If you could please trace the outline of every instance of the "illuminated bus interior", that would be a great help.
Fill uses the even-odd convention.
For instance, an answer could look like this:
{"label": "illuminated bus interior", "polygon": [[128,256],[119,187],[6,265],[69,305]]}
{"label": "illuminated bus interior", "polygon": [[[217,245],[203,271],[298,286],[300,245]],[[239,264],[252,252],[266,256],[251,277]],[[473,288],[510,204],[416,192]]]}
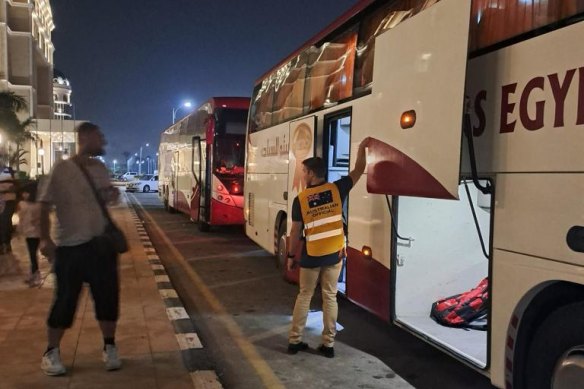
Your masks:
{"label": "illuminated bus interior", "polygon": [[431,306],[437,300],[470,290],[489,274],[489,260],[485,257],[471,208],[472,203],[487,255],[489,249],[491,217],[491,195],[483,195],[470,180],[459,185],[459,201],[410,197],[399,197],[397,211],[397,227],[399,235],[404,238],[412,238],[411,242],[397,238],[395,268],[396,279],[395,292],[395,313],[397,322],[425,335],[438,344],[457,353],[480,367],[486,367],[487,345],[487,331],[446,327],[439,324],[430,317]]}

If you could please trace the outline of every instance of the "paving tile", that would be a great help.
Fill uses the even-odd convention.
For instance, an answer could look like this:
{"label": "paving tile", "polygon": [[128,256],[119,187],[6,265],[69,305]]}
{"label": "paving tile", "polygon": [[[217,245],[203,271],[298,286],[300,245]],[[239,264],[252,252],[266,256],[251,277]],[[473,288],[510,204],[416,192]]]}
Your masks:
{"label": "paving tile", "polygon": [[14,240],[15,255],[0,257],[0,375],[0,388],[15,389],[77,388],[90,389],[121,388],[192,388],[192,380],[184,365],[172,324],[168,320],[166,308],[160,294],[149,259],[159,256],[146,253],[128,208],[120,207],[113,212],[114,218],[127,233],[131,246],[130,252],[123,255],[120,260],[121,292],[120,318],[115,339],[124,365],[118,372],[106,372],[101,359],[103,340],[94,312],[93,302],[88,288],[84,287],[79,299],[76,317],[71,328],[66,331],[61,343],[61,357],[69,372],[63,377],[47,377],[40,370],[40,360],[46,346],[46,319],[53,300],[54,288],[54,276],[49,274],[50,264],[41,261],[41,271],[46,278],[41,288],[29,288],[22,281],[29,267],[24,242]]}

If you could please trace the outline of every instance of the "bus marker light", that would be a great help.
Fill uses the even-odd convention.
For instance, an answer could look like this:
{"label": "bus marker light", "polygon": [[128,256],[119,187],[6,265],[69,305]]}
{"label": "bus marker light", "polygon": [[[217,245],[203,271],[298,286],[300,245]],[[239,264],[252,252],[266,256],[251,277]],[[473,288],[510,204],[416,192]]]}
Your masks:
{"label": "bus marker light", "polygon": [[218,185],[217,190],[221,192],[225,189],[224,188],[222,185]]}
{"label": "bus marker light", "polygon": [[223,200],[223,196],[222,195],[218,195],[217,198],[220,202],[221,201]]}
{"label": "bus marker light", "polygon": [[371,259],[372,257],[372,249],[368,246],[363,246],[362,249],[362,253],[367,259]]}
{"label": "bus marker light", "polygon": [[400,120],[400,125],[402,129],[406,129],[411,128],[415,125],[416,119],[416,114],[415,110],[411,110],[403,113],[402,114]]}

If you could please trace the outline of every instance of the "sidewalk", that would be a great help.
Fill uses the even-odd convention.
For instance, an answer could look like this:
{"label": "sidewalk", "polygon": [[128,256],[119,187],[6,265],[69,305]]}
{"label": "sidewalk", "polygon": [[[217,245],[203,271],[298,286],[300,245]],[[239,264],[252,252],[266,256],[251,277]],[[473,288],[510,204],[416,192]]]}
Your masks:
{"label": "sidewalk", "polygon": [[24,239],[18,236],[13,239],[13,253],[0,256],[0,388],[14,388],[180,388],[207,387],[196,382],[195,376],[185,368],[173,326],[169,320],[166,307],[157,286],[157,282],[145,248],[139,235],[133,213],[125,203],[112,210],[114,218],[127,235],[131,249],[120,257],[121,295],[121,313],[116,339],[123,366],[121,370],[112,372],[105,371],[101,357],[103,342],[93,311],[93,304],[88,288],[85,287],[80,297],[76,319],[72,328],[65,334],[61,346],[61,355],[68,373],[61,377],[46,377],[40,369],[40,359],[46,347],[45,322],[52,299],[54,284],[49,264],[42,258],[39,264],[45,281],[40,288],[30,288],[23,281],[29,270],[29,262]]}

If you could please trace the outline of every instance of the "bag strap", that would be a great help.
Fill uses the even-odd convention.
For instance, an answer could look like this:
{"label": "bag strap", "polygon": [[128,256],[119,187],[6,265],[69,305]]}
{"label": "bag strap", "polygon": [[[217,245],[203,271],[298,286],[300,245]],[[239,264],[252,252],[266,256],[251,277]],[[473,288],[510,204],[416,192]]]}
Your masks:
{"label": "bag strap", "polygon": [[96,200],[99,205],[103,215],[109,223],[113,223],[113,222],[105,204],[102,199],[89,173],[85,167],[73,156],[73,161],[79,168],[85,177],[94,195]]}

